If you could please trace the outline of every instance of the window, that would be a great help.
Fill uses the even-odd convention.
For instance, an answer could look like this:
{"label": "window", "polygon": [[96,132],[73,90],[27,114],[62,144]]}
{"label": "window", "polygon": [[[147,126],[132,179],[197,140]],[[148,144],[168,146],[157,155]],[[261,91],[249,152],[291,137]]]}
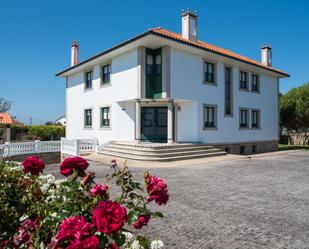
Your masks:
{"label": "window", "polygon": [[91,127],[92,125],[92,109],[86,109],[84,112],[84,126],[87,127]]}
{"label": "window", "polygon": [[241,155],[245,154],[245,146],[240,146],[240,153]]}
{"label": "window", "polygon": [[256,145],[252,145],[252,153],[256,153]]}
{"label": "window", "polygon": [[225,69],[225,115],[232,115],[232,95],[231,78],[231,68],[227,67]]}
{"label": "window", "polygon": [[248,83],[247,85],[248,81],[247,72],[240,71],[240,89],[248,89]]}
{"label": "window", "polygon": [[110,127],[110,107],[102,107],[101,110],[101,127]]}
{"label": "window", "polygon": [[214,83],[215,83],[215,67],[213,63],[211,63],[205,62],[205,82]]}
{"label": "window", "polygon": [[240,109],[240,128],[248,128],[248,110],[244,109]]}
{"label": "window", "polygon": [[92,71],[88,72],[85,74],[85,89],[91,89],[92,87]]}
{"label": "window", "polygon": [[217,124],[217,120],[216,122],[217,117],[216,110],[217,112],[217,107],[213,105],[204,105],[204,128],[216,128]]}
{"label": "window", "polygon": [[251,115],[252,117],[251,118],[252,122],[251,127],[254,128],[259,128],[260,126],[260,114],[259,110],[252,110]]}
{"label": "window", "polygon": [[147,48],[146,51],[146,98],[156,99],[158,98],[162,98],[162,49],[160,48],[154,50],[152,49]]}
{"label": "window", "polygon": [[108,84],[110,81],[111,65],[109,64],[102,67],[102,84]]}
{"label": "window", "polygon": [[254,74],[252,74],[252,81],[251,90],[254,91],[258,92],[259,90],[259,80],[258,75]]}

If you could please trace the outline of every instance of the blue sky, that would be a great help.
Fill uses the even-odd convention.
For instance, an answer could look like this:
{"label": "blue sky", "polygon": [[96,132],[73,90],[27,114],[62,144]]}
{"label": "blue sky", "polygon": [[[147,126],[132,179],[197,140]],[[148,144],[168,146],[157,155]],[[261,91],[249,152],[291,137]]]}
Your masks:
{"label": "blue sky", "polygon": [[116,1],[90,0],[86,1],[34,0],[20,1],[12,0],[0,2],[0,95],[14,102],[10,112],[23,122],[28,122],[31,116],[34,123],[43,123],[49,120],[54,120],[65,113],[65,80],[54,76],[56,72],[68,67],[70,63],[70,45],[73,40],[78,40],[80,44],[80,61],[152,27],[160,26],[177,32],[181,32],[181,10],[189,7],[193,10],[197,10],[199,17],[199,38],[208,42],[258,60],[260,59],[260,44],[269,42],[273,48],[273,66],[291,73],[292,77],[281,81],[280,91],[284,92],[309,81],[308,71],[309,67],[309,1],[305,0],[288,1],[284,0],[255,0],[250,1],[240,0],[203,0],[197,1],[191,0],[157,1]]}

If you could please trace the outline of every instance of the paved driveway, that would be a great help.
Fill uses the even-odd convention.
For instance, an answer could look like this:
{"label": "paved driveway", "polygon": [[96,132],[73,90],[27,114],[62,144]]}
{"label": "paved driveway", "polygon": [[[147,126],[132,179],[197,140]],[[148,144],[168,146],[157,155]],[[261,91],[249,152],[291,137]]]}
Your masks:
{"label": "paved driveway", "polygon": [[[205,165],[185,166],[169,168],[150,168],[151,173],[163,177],[168,183],[170,194],[170,201],[167,206],[157,208],[165,213],[165,219],[152,220],[146,229],[146,233],[153,238],[158,237],[165,242],[166,248],[185,249],[190,248],[232,249],[261,248],[265,249],[286,248],[304,249],[309,247],[309,153],[304,151],[296,151],[286,154],[266,156],[257,158],[231,161],[218,162]],[[105,166],[93,163],[91,166],[92,170],[96,171],[99,178],[104,176],[108,170]],[[141,180],[144,168],[131,168]],[[56,172],[56,167],[49,166],[49,171]]]}

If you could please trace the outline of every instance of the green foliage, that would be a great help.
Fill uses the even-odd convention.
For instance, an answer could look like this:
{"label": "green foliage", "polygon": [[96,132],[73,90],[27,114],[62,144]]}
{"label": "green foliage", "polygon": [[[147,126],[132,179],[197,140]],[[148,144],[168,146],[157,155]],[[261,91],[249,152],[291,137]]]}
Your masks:
{"label": "green foliage", "polygon": [[301,86],[293,89],[292,89],[280,98],[280,115],[281,127],[285,128],[289,131],[304,132],[306,135],[306,132],[309,127],[309,82]]}
{"label": "green foliage", "polygon": [[60,138],[65,136],[65,127],[60,125],[15,125],[11,126],[16,130],[16,133],[21,133],[26,134],[32,139],[38,139],[43,141],[54,140],[60,140]]}

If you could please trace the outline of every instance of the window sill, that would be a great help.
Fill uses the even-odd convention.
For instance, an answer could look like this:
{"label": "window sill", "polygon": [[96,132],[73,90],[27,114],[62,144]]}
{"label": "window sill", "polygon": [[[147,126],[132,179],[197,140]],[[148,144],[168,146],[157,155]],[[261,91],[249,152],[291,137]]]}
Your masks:
{"label": "window sill", "polygon": [[204,131],[208,130],[212,130],[213,131],[217,130],[217,127],[203,127],[203,130],[206,130]]}
{"label": "window sill", "polygon": [[258,94],[260,94],[260,91],[258,90],[251,90],[251,93]]}
{"label": "window sill", "polygon": [[111,130],[111,127],[109,126],[100,126],[100,130]]}
{"label": "window sill", "polygon": [[224,114],[224,117],[227,118],[233,118],[233,114]]}
{"label": "window sill", "polygon": [[93,88],[87,88],[89,89],[84,89],[84,93],[93,91]]}
{"label": "window sill", "polygon": [[100,88],[103,88],[111,86],[111,82],[106,82],[108,83],[102,83],[100,84]]}
{"label": "window sill", "polygon": [[216,86],[217,86],[217,83],[215,82],[203,81],[203,84],[207,85]]}
{"label": "window sill", "polygon": [[84,130],[92,130],[94,129],[90,126],[86,126],[85,125]]}
{"label": "window sill", "polygon": [[239,88],[239,91],[248,92],[249,92],[249,89],[245,88]]}
{"label": "window sill", "polygon": [[250,129],[255,130],[261,130],[261,128],[259,127],[253,127]]}
{"label": "window sill", "polygon": [[250,128],[248,127],[239,127],[239,130],[250,130]]}

